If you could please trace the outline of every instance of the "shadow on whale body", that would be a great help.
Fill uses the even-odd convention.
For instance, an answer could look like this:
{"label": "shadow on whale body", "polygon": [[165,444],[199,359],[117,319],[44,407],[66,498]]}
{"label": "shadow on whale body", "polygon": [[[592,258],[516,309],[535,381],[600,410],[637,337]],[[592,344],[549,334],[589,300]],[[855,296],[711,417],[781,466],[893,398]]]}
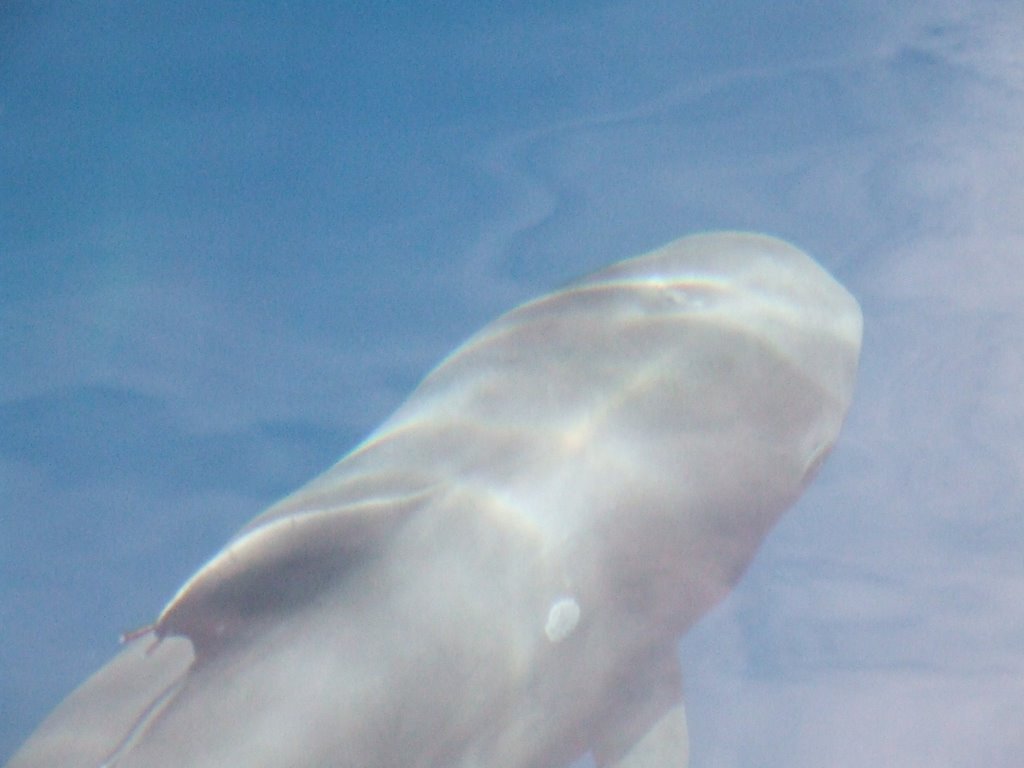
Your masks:
{"label": "shadow on whale body", "polygon": [[688,743],[676,649],[679,636],[732,589],[779,515],[794,502],[836,440],[853,393],[861,336],[862,316],[855,299],[806,254],[777,238],[741,233],[715,233],[684,238],[516,308],[478,332],[433,370],[392,417],[331,469],[254,519],[184,585],[147,629],[59,706],[8,764],[9,768],[174,766],[556,768],[590,753],[598,766],[686,766]]}

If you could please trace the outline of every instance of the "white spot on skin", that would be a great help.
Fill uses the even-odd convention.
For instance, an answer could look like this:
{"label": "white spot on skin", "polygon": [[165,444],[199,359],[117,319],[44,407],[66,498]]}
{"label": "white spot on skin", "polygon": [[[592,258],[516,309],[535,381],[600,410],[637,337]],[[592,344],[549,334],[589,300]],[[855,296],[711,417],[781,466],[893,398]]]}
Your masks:
{"label": "white spot on skin", "polygon": [[545,634],[552,643],[558,643],[567,638],[574,630],[578,623],[580,615],[580,607],[573,598],[560,598],[553,603],[549,610],[545,627]]}

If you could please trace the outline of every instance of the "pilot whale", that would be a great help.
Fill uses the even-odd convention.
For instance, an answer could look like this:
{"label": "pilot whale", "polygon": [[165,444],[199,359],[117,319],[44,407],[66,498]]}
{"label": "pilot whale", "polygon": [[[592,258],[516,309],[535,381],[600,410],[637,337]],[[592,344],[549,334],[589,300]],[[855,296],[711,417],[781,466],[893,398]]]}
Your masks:
{"label": "pilot whale", "polygon": [[9,768],[264,767],[557,768],[589,754],[600,767],[655,768],[687,765],[689,751],[677,649],[679,637],[734,587],[779,516],[796,500],[836,441],[853,393],[862,333],[862,316],[856,300],[808,255],[784,241],[761,235],[727,232],[691,236],[605,269],[497,318],[442,361],[387,421],[329,470],[253,519],[183,585],[148,627],[131,634],[123,651],[61,703],[9,763]]}

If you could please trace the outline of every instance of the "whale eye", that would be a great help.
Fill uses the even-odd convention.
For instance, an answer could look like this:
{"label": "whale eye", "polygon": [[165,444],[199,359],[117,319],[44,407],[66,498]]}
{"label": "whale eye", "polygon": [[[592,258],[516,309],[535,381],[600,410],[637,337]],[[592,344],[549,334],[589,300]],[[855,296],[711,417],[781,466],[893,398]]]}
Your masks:
{"label": "whale eye", "polygon": [[578,603],[573,598],[562,598],[555,601],[549,610],[545,627],[545,634],[552,643],[558,643],[567,638],[574,630],[579,622],[580,610]]}

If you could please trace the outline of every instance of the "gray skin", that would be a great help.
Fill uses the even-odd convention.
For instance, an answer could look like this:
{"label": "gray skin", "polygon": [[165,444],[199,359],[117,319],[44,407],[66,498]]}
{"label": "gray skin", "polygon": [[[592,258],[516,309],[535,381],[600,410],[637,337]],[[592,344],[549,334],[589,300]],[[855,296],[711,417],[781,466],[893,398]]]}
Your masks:
{"label": "gray skin", "polygon": [[390,419],[330,470],[254,519],[182,587],[151,626],[61,704],[9,763],[9,768],[135,766],[556,768],[592,752],[597,765],[631,768],[687,765],[688,743],[676,649],[679,637],[735,585],[776,520],[797,498],[835,442],[852,396],[862,333],[861,311],[852,296],[801,250],[771,237],[738,233],[716,233],[685,238],[607,269],[507,313],[466,342],[430,374]]}

